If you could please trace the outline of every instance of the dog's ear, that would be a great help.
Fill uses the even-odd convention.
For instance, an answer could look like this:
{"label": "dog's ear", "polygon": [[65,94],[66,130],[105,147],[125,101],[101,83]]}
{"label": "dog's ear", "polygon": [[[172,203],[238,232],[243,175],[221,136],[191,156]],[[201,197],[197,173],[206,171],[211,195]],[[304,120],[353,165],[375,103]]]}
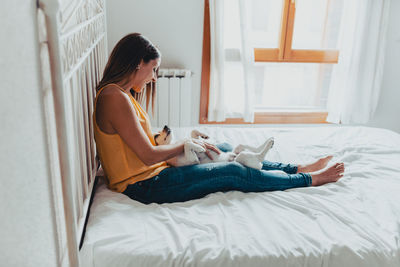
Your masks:
{"label": "dog's ear", "polygon": [[157,141],[157,137],[158,138],[160,134],[158,133],[154,135],[154,140],[156,145],[158,145]]}

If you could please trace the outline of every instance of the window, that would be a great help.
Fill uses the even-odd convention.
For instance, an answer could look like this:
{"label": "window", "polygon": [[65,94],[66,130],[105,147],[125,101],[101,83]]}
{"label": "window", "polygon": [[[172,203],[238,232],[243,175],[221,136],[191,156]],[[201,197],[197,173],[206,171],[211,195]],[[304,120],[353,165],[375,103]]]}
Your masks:
{"label": "window", "polygon": [[[250,41],[254,48],[255,62],[255,87],[257,98],[255,105],[255,123],[321,123],[326,121],[326,101],[333,65],[338,62],[339,52],[336,48],[343,4],[343,0],[248,0],[251,20]],[[202,84],[200,114],[200,123],[208,123],[207,118],[208,95],[210,51],[208,0],[206,0],[205,5]],[[229,44],[239,43],[233,40],[238,36],[237,27],[231,27],[224,31],[224,38],[227,58],[233,59],[226,65],[226,70],[235,75],[235,58],[238,53],[239,48]],[[224,21],[226,25],[234,25],[238,23],[235,14],[239,12],[237,6],[229,4],[233,1],[225,1]],[[226,119],[225,123],[242,123],[242,119]]]}

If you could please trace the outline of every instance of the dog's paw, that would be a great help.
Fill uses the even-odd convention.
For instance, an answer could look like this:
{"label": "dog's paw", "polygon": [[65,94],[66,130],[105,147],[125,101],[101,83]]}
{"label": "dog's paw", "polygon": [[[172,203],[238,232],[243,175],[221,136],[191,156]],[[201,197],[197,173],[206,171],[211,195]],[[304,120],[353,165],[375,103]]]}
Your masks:
{"label": "dog's paw", "polygon": [[228,158],[228,160],[229,162],[234,161],[237,155],[237,154],[231,152],[227,152]]}
{"label": "dog's paw", "polygon": [[240,144],[234,149],[234,153],[237,154],[238,154],[245,150],[245,146],[241,144]]}
{"label": "dog's paw", "polygon": [[208,139],[209,137],[209,136],[205,134],[200,132],[197,130],[192,130],[191,135],[192,138],[197,139],[200,137],[204,139]]}
{"label": "dog's paw", "polygon": [[275,137],[271,137],[270,139],[269,137],[267,144],[267,148],[268,150],[272,148],[274,145],[274,141],[275,143],[274,138]]}

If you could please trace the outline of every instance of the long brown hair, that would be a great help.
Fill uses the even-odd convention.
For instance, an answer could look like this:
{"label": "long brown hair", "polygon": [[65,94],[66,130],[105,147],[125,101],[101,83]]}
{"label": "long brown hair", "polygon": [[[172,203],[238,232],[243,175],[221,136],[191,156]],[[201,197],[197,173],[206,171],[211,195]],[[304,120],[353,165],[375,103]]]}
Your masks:
{"label": "long brown hair", "polygon": [[[162,57],[160,51],[145,37],[139,33],[133,33],[125,36],[118,42],[112,51],[107,63],[101,80],[96,87],[96,91],[111,83],[117,83],[126,79],[133,73],[137,71],[137,68],[142,60],[145,64],[152,60]],[[132,95],[139,103],[143,104],[145,94],[146,96],[146,110],[148,110],[149,102],[151,97],[152,114],[154,111],[154,103],[156,92],[156,87],[153,81],[146,85],[146,88],[139,93],[135,92],[132,88],[130,91]],[[157,70],[156,76],[158,73],[158,68]]]}

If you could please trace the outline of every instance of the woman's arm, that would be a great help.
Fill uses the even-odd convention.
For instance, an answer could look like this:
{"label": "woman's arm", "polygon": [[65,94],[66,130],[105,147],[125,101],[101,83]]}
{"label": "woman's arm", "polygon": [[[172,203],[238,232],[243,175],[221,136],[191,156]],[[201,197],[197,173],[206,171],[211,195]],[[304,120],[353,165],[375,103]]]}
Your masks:
{"label": "woman's arm", "polygon": [[159,146],[153,146],[149,140],[139,121],[136,113],[132,105],[128,95],[119,90],[115,90],[107,88],[99,95],[97,103],[97,109],[99,109],[99,114],[104,122],[109,124],[115,133],[118,133],[123,140],[139,158],[144,163],[147,165],[151,165],[174,157],[184,152],[183,146],[183,142],[179,142],[175,144]]}

